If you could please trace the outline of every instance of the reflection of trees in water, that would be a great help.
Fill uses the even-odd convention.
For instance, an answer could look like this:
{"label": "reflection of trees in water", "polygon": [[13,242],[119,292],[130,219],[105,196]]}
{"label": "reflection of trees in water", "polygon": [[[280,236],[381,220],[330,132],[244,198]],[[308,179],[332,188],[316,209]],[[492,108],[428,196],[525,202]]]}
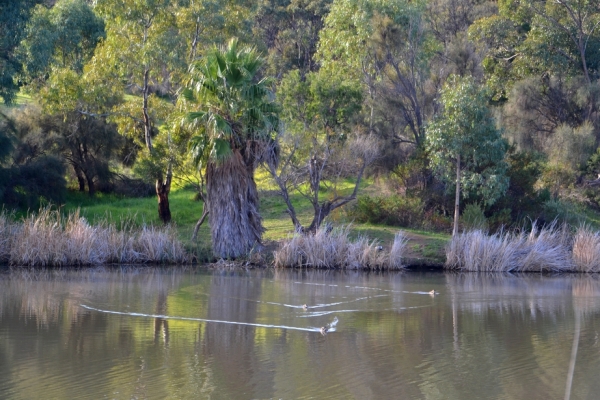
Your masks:
{"label": "reflection of trees in water", "polygon": [[[215,384],[227,391],[220,394],[225,398],[243,398],[248,396],[247,390],[251,388],[256,381],[260,381],[262,385],[272,379],[272,373],[268,373],[271,368],[265,368],[265,360],[259,358],[256,350],[254,352],[256,328],[251,326],[207,323],[205,329],[205,334],[201,344],[203,357],[213,360],[213,375],[215,379]],[[257,309],[260,303],[251,300],[261,299],[261,279],[250,279],[251,275],[241,270],[235,271],[215,271],[211,279],[211,296],[208,301],[207,318],[219,320],[246,322],[252,323],[257,322]],[[264,272],[256,271],[260,276]],[[227,384],[234,381],[236,384]],[[266,373],[261,376],[261,371]]]}
{"label": "reflection of trees in water", "polygon": [[[589,276],[518,276],[470,273],[437,275],[437,282],[446,281],[439,296],[405,294],[409,274],[344,271],[291,270],[223,271],[186,272],[150,268],[123,273],[118,270],[97,270],[86,274],[77,272],[45,282],[0,277],[0,332],[10,332],[10,337],[0,342],[0,352],[19,373],[18,383],[40,374],[46,356],[64,361],[56,367],[65,377],[84,372],[98,381],[111,382],[123,398],[152,396],[158,398],[193,393],[230,398],[318,397],[317,389],[330,388],[324,395],[360,398],[389,398],[391,388],[396,398],[478,398],[530,398],[533,390],[538,398],[551,398],[564,392],[570,359],[576,359],[572,375],[573,395],[596,372],[580,370],[594,345],[594,321],[600,297],[600,278]],[[314,333],[212,323],[112,316],[79,308],[82,302],[101,308],[103,303],[129,311],[163,315],[184,315],[228,321],[271,323],[280,318],[283,324],[319,326],[321,319],[297,319],[304,310],[284,307],[280,304],[302,304],[305,297],[314,296],[305,302],[337,301],[338,296],[357,297],[368,293],[346,287],[384,287],[398,291],[373,303],[392,308],[340,314],[339,331],[326,336]],[[581,333],[577,358],[572,357],[574,309],[581,312]],[[413,310],[399,309],[409,301],[419,302],[425,307]],[[529,374],[527,380],[515,380],[515,374]],[[30,339],[39,328],[47,334]],[[349,304],[348,308],[360,307],[361,302]],[[22,323],[26,314],[32,323]]]}
{"label": "reflection of trees in water", "polygon": [[[565,382],[569,366],[575,357],[570,353],[577,351],[577,344],[571,332],[572,324],[580,328],[583,320],[594,321],[600,310],[600,280],[595,276],[570,275],[552,276],[533,274],[518,275],[475,273],[445,274],[452,316],[453,348],[450,356],[458,370],[466,372],[460,375],[468,378],[468,384],[474,387],[483,382],[493,390],[500,390],[497,394],[490,393],[490,397],[529,398],[534,391],[539,398],[551,398],[565,391]],[[525,384],[515,385],[514,371],[520,364],[523,368],[523,374],[532,369],[537,372]],[[594,330],[589,330],[589,337],[594,336]],[[470,378],[480,376],[479,382]],[[488,370],[487,374],[482,377],[481,372]],[[587,382],[579,376],[580,383]]]}
{"label": "reflection of trees in water", "polygon": [[[169,345],[169,328],[168,319],[158,317],[154,319],[154,342],[158,343],[161,336],[162,336],[165,347]],[[158,293],[157,299],[156,301],[157,303],[155,311],[155,315],[168,315],[167,298],[167,292],[162,288]]]}

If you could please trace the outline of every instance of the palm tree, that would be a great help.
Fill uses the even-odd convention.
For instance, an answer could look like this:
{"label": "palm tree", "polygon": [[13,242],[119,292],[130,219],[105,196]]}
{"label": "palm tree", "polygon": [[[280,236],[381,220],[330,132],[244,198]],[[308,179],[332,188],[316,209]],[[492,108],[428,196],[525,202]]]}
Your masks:
{"label": "palm tree", "polygon": [[271,80],[267,78],[258,80],[257,74],[264,61],[254,48],[242,46],[233,38],[226,47],[212,49],[200,60],[190,66],[191,84],[182,94],[187,104],[193,111],[188,112],[187,117],[198,134],[190,140],[190,149],[199,168],[205,168],[208,212],[214,254],[218,257],[229,258],[247,254],[254,247],[260,244],[264,229],[260,215],[258,193],[254,177],[254,171],[265,156],[265,149],[270,148],[279,122],[277,108],[269,88]]}

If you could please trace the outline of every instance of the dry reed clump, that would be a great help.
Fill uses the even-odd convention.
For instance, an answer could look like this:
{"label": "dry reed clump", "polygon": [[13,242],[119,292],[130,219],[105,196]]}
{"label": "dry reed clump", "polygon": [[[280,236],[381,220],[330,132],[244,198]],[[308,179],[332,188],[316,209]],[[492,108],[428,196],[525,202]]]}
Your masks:
{"label": "dry reed clump", "polygon": [[588,272],[593,273],[600,272],[600,232],[593,232],[588,226],[580,226],[574,236],[573,243],[573,262],[576,270],[582,272]]}
{"label": "dry reed clump", "polygon": [[0,263],[7,263],[10,258],[10,251],[12,244],[12,240],[16,235],[16,231],[18,230],[18,226],[14,223],[12,221],[4,211],[0,215]]}
{"label": "dry reed clump", "polygon": [[90,225],[77,211],[65,217],[60,212],[45,208],[36,215],[30,215],[19,223],[10,223],[5,215],[0,216],[0,258],[12,265],[32,266],[36,267],[78,265],[101,265],[109,263],[181,263],[187,260],[186,254],[173,229],[148,227],[135,228],[130,224],[126,224],[123,230],[118,230],[114,224],[103,222],[95,226]]}
{"label": "dry reed clump", "polygon": [[354,241],[349,240],[349,226],[328,232],[324,229],[320,229],[314,234],[303,234],[297,233],[281,244],[279,250],[274,253],[275,267],[303,267],[326,268],[361,269],[403,269],[402,258],[406,246],[406,236],[401,232],[397,233],[389,252],[384,250],[376,240],[370,240],[364,237],[360,237]]}
{"label": "dry reed clump", "polygon": [[469,231],[453,237],[446,249],[446,268],[467,271],[522,272],[539,272],[548,271],[561,272],[574,270],[571,251],[571,238],[566,225],[559,229],[554,225],[541,229],[535,226],[529,234],[502,232],[490,236],[479,230]]}

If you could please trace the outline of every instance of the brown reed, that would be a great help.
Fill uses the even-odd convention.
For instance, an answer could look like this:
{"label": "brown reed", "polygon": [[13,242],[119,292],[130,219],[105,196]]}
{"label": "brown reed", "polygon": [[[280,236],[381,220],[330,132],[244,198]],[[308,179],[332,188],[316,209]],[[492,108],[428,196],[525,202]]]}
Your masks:
{"label": "brown reed", "polygon": [[521,232],[505,232],[489,235],[480,230],[468,231],[453,237],[446,248],[446,268],[464,271],[523,272],[565,272],[574,270],[572,236],[567,226],[558,227],[553,224],[544,228],[538,228],[535,224],[528,234]]}
{"label": "brown reed", "polygon": [[396,236],[390,250],[386,250],[375,240],[370,240],[365,237],[360,237],[353,241],[349,239],[350,227],[346,226],[329,232],[324,229],[320,229],[314,234],[303,234],[297,233],[281,243],[279,250],[274,253],[275,267],[300,267],[358,269],[403,269],[402,258],[406,245],[407,238],[401,231]]}
{"label": "brown reed", "polygon": [[31,214],[19,222],[14,222],[4,213],[0,213],[0,260],[13,265],[40,267],[47,267],[93,265],[102,265],[112,263],[182,263],[187,261],[187,255],[182,245],[176,237],[176,231],[168,226],[159,228],[145,225],[137,228],[130,224],[122,224],[124,229],[120,230],[113,224],[104,221],[92,226],[80,214],[78,210],[65,216],[56,210],[47,207],[42,209],[36,214]]}

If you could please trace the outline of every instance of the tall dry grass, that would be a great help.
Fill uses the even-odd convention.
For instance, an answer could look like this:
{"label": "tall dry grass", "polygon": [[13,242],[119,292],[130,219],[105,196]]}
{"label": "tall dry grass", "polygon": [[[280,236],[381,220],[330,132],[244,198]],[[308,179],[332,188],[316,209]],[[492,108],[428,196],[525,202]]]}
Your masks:
{"label": "tall dry grass", "polygon": [[594,232],[586,225],[580,227],[574,235],[573,246],[573,262],[577,270],[581,272],[586,272],[595,273],[600,272],[600,232]]}
{"label": "tall dry grass", "polygon": [[305,235],[297,233],[287,240],[283,241],[278,250],[274,253],[275,267],[302,267],[356,269],[403,269],[402,259],[406,246],[407,238],[401,231],[396,234],[390,250],[386,250],[375,240],[370,240],[365,237],[360,237],[354,241],[349,239],[349,227],[347,226],[328,232],[324,229],[320,229],[314,234]]}
{"label": "tall dry grass", "polygon": [[573,238],[567,226],[558,227],[554,224],[544,228],[539,228],[535,225],[529,233],[519,232],[505,232],[489,235],[480,230],[475,230],[463,233],[452,238],[446,249],[446,268],[465,271],[520,272],[543,272],[547,271],[560,272],[575,271],[573,252]]}
{"label": "tall dry grass", "polygon": [[182,245],[176,237],[176,232],[170,227],[157,228],[150,226],[135,227],[131,224],[123,223],[121,229],[107,222],[92,226],[77,211],[63,217],[59,211],[43,208],[36,214],[32,214],[18,222],[13,221],[6,213],[0,213],[0,260],[11,265],[42,267],[51,266],[99,265],[117,263],[181,263],[187,261],[187,255]]}

